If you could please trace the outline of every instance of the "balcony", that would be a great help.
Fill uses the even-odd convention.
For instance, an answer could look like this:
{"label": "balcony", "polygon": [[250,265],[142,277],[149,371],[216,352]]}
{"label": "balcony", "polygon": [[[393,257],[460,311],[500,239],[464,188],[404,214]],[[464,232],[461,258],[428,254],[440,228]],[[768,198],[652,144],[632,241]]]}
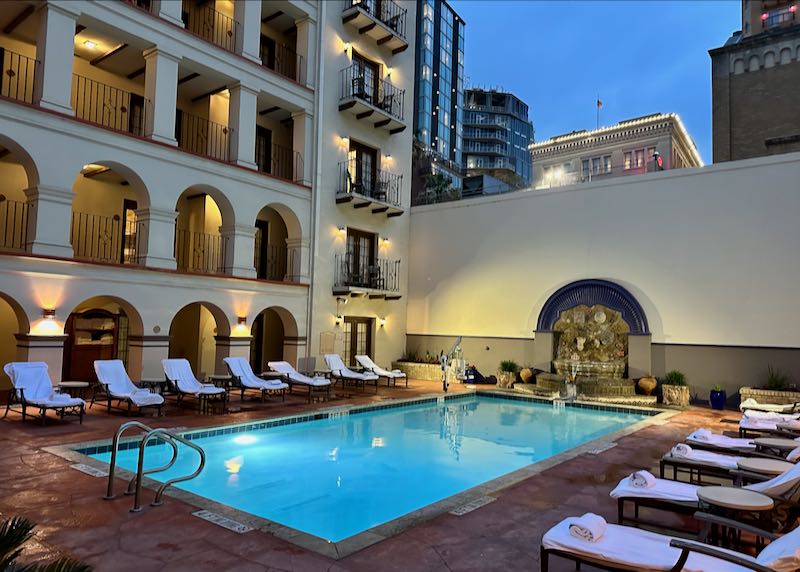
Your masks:
{"label": "balcony", "polygon": [[7,251],[24,252],[26,247],[29,204],[24,202],[9,200],[4,195],[0,195],[0,250]]}
{"label": "balcony", "polygon": [[38,63],[35,59],[27,57],[6,49],[0,48],[0,63],[2,63],[2,74],[0,78],[0,96],[31,104],[33,102],[36,67]]}
{"label": "balcony", "polygon": [[493,128],[509,129],[509,123],[507,117],[498,115],[485,115],[469,112],[465,114],[463,122],[465,126],[479,126]]}
{"label": "balcony", "polygon": [[284,246],[273,244],[262,245],[262,236],[257,233],[255,241],[254,263],[257,278],[262,280],[285,281],[290,274],[290,270],[294,268],[294,258],[295,252]]}
{"label": "balcony", "polygon": [[337,204],[349,203],[356,209],[371,208],[372,213],[385,213],[388,218],[400,216],[404,213],[401,200],[402,184],[402,176],[378,169],[370,170],[360,161],[354,159],[339,163],[340,176],[336,196]]}
{"label": "balcony", "polygon": [[191,3],[184,0],[182,19],[187,30],[205,40],[231,52],[235,52],[237,34],[241,33],[239,21],[214,9],[212,3]]}
{"label": "balcony", "polygon": [[144,136],[146,107],[150,104],[144,97],[91,79],[77,74],[73,74],[72,83],[71,105],[77,118],[99,125],[106,128],[139,136]]}
{"label": "balcony", "polygon": [[178,147],[192,153],[227,162],[230,155],[230,136],[232,129],[226,126],[195,115],[178,110],[176,117],[176,125],[175,136],[178,142]]}
{"label": "balcony", "polygon": [[306,69],[304,63],[303,57],[290,47],[280,43],[274,43],[274,50],[270,51],[266,50],[263,43],[260,56],[263,66],[283,76],[300,83],[305,84],[306,80]]}
{"label": "balcony", "polygon": [[399,277],[400,269],[400,260],[390,260],[378,258],[367,260],[358,256],[351,250],[344,253],[335,255],[335,265],[333,295],[349,295],[353,297],[367,297],[374,299],[396,300],[401,298]]}
{"label": "balcony", "polygon": [[270,149],[260,147],[257,139],[256,148],[256,162],[259,172],[265,173],[290,181],[300,184],[303,183],[304,164],[302,155],[298,152],[290,148],[273,143]]}
{"label": "balcony", "polygon": [[491,155],[504,156],[508,154],[506,146],[499,144],[491,144],[474,141],[464,140],[464,147],[463,151],[466,153],[475,153],[487,155]]}
{"label": "balcony", "polygon": [[475,127],[468,127],[464,129],[463,135],[464,141],[468,140],[495,141],[506,143],[509,139],[509,134],[508,130],[502,129],[483,128]]}
{"label": "balcony", "polygon": [[406,36],[406,30],[407,10],[392,0],[344,0],[343,5],[342,19],[343,23],[350,26],[360,35],[366,35],[375,41],[377,45],[387,48],[394,55],[405,51],[409,46]]}
{"label": "balcony", "polygon": [[404,112],[404,91],[396,87],[387,81],[374,78],[368,78],[363,67],[354,64],[340,71],[341,85],[341,95],[339,103],[339,110],[352,114],[357,120],[365,120],[372,123],[374,128],[387,130],[392,135],[404,131],[406,126],[403,120]]}
{"label": "balcony", "polygon": [[110,216],[104,216],[97,214],[73,211],[71,220],[70,241],[72,245],[74,258],[87,261],[122,264],[139,264],[139,239],[143,234],[141,226],[134,218],[125,221],[118,215]]}
{"label": "balcony", "polygon": [[174,250],[178,270],[210,274],[223,274],[225,270],[225,253],[227,245],[227,238],[218,234],[204,233],[176,227],[175,235]]}

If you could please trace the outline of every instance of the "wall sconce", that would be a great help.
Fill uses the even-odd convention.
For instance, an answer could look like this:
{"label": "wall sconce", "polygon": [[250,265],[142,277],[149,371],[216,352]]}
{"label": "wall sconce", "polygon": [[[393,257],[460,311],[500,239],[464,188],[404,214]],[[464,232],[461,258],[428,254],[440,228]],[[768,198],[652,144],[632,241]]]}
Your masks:
{"label": "wall sconce", "polygon": [[237,324],[243,326],[247,324],[247,317],[245,316],[239,316],[237,319]]}
{"label": "wall sconce", "polygon": [[391,76],[393,69],[391,66],[389,67],[387,67],[386,73],[387,77],[391,77]]}
{"label": "wall sconce", "polygon": [[337,228],[337,232],[341,235],[345,235],[346,233],[346,227],[344,226],[338,226]]}
{"label": "wall sconce", "polygon": [[388,245],[390,243],[390,239],[387,237],[380,237],[381,245],[384,246]]}
{"label": "wall sconce", "polygon": [[42,309],[42,315],[43,319],[50,320],[55,320],[56,316],[56,311],[53,307],[53,309]]}
{"label": "wall sconce", "polygon": [[390,152],[389,154],[388,152],[384,154],[384,158],[389,161],[393,160],[392,159],[392,156]]}
{"label": "wall sconce", "polygon": [[384,317],[379,317],[378,319],[378,323],[380,328],[384,328],[384,327],[386,323],[386,318]]}
{"label": "wall sconce", "polygon": [[351,44],[348,42],[344,42],[344,48],[343,50],[346,55],[349,51],[351,47]]}
{"label": "wall sconce", "polygon": [[341,315],[336,315],[335,318],[335,324],[337,327],[341,325],[343,319]]}

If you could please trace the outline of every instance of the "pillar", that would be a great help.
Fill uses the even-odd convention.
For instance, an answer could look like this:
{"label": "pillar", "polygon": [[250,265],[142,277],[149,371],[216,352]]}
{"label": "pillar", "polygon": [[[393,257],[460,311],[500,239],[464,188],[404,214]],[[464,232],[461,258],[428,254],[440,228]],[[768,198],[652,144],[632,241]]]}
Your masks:
{"label": "pillar", "polygon": [[255,160],[255,145],[257,102],[257,91],[238,83],[229,89],[230,93],[228,125],[232,128],[230,151],[230,162],[253,169],[258,169]]}
{"label": "pillar", "polygon": [[64,345],[67,335],[51,335],[41,336],[26,334],[16,334],[17,346],[17,357],[18,361],[24,361],[33,362],[38,361],[45,362],[48,366],[48,370],[52,383],[56,386],[62,379],[63,355]]}
{"label": "pillar", "polygon": [[182,0],[154,0],[152,10],[154,14],[180,27],[185,27],[184,23],[182,20]]}
{"label": "pillar", "polygon": [[283,346],[283,359],[291,364],[296,368],[298,367],[298,358],[305,356],[307,342],[306,337],[296,337],[285,336]]}
{"label": "pillar", "polygon": [[255,227],[244,225],[222,225],[220,229],[225,250],[224,273],[239,277],[256,278],[254,262]]}
{"label": "pillar", "polygon": [[[216,345],[215,368],[215,375],[223,375],[229,373],[227,367],[222,358],[229,357],[243,357],[249,362],[250,358],[251,336],[225,336],[219,335],[215,337]],[[254,372],[257,374],[261,372]]]}
{"label": "pillar", "polygon": [[262,4],[260,1],[244,0],[236,0],[234,3],[234,18],[238,24],[238,28],[236,32],[236,37],[235,52],[244,57],[261,65],[260,52],[261,16],[261,10]]}
{"label": "pillar", "polygon": [[312,179],[311,168],[313,164],[314,137],[313,130],[313,115],[302,111],[292,113],[293,127],[293,150],[300,153],[302,161],[295,165],[294,180],[310,186]]}
{"label": "pillar", "polygon": [[138,243],[139,250],[138,255],[139,263],[152,268],[177,269],[174,250],[176,217],[178,213],[170,209],[157,209],[153,207],[136,210],[138,228],[136,233],[141,233]]}
{"label": "pillar", "polygon": [[310,247],[309,240],[305,238],[290,238],[286,240],[288,256],[287,267],[287,273],[284,279],[293,282],[310,283],[310,273],[309,269],[310,259]]}
{"label": "pillar", "polygon": [[165,378],[162,364],[162,360],[168,358],[169,352],[169,335],[144,335],[138,336],[130,335],[128,343],[129,350],[128,363],[128,373],[132,380],[137,381],[144,379],[161,379]]}
{"label": "pillar", "polygon": [[316,31],[317,23],[308,17],[294,21],[297,29],[296,44],[296,51],[301,57],[298,73],[298,81],[307,86],[313,88],[314,86],[316,74],[316,44],[317,40]]}
{"label": "pillar", "polygon": [[171,145],[176,146],[175,131],[177,96],[178,66],[178,58],[156,48],[152,48],[142,52],[146,63],[145,70],[145,136],[157,141]]}
{"label": "pillar", "polygon": [[70,238],[73,193],[71,189],[39,184],[38,186],[24,189],[29,207],[27,225],[27,238],[26,251],[35,254],[71,258],[73,254]]}
{"label": "pillar", "polygon": [[549,331],[536,331],[534,339],[533,358],[533,367],[549,372],[551,371],[552,361],[554,358],[554,341],[555,337],[553,332]]}
{"label": "pillar", "polygon": [[40,15],[40,22],[37,39],[36,56],[38,63],[35,74],[34,102],[44,108],[71,115],[75,115],[71,105],[74,40],[77,14],[68,9],[68,4],[56,4],[49,2],[41,6]]}
{"label": "pillar", "polygon": [[651,346],[652,334],[631,335],[628,336],[628,377],[632,379],[637,379],[641,377],[652,375],[652,359]]}

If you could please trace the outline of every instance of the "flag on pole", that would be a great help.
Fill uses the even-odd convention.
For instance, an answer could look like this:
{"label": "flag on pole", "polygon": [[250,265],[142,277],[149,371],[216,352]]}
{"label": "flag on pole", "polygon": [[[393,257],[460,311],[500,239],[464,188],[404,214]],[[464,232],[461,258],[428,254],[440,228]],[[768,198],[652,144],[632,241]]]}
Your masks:
{"label": "flag on pole", "polygon": [[598,98],[596,102],[597,108],[599,109],[603,107],[603,102]]}

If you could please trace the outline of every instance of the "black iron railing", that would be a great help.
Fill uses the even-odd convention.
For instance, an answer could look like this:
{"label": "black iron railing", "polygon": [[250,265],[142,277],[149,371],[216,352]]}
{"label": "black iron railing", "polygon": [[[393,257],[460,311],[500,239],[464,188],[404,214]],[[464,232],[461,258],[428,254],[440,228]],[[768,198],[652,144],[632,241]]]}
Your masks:
{"label": "black iron railing", "polygon": [[342,254],[335,255],[335,272],[334,281],[336,287],[358,287],[369,288],[389,292],[397,292],[400,288],[399,276],[400,270],[400,260],[390,260],[379,258],[370,258],[357,256],[353,251],[348,251]]}
{"label": "black iron railing", "polygon": [[76,117],[108,128],[141,136],[144,136],[145,118],[147,103],[144,97],[91,79],[77,74],[73,74],[71,104]]}
{"label": "black iron railing", "polygon": [[139,9],[147,12],[151,12],[152,6],[152,0],[122,0],[123,2],[131,5]]}
{"label": "black iron railing", "polygon": [[362,66],[356,63],[341,70],[341,100],[355,98],[366,102],[402,121],[404,112],[404,90],[398,88],[389,82],[375,77]]}
{"label": "black iron railing", "polygon": [[236,38],[239,31],[239,22],[213,8],[213,3],[191,4],[184,2],[184,9],[182,18],[187,30],[214,44],[234,53],[236,46]]}
{"label": "black iron railing", "polygon": [[139,241],[143,235],[142,223],[135,220],[129,220],[123,221],[119,215],[108,216],[74,211],[72,215],[70,238],[75,258],[100,262],[135,264],[139,264]]}
{"label": "black iron railing", "polygon": [[504,155],[508,153],[506,145],[500,144],[494,144],[468,140],[463,142],[463,152],[467,153],[471,152],[476,153],[493,154]]}
{"label": "black iron railing", "polygon": [[288,78],[299,82],[304,83],[306,79],[306,74],[303,57],[290,47],[276,42],[273,53],[266,50],[262,43],[261,55],[262,65]]}
{"label": "black iron railing", "polygon": [[298,152],[290,148],[275,144],[272,144],[269,153],[266,148],[256,148],[256,161],[259,171],[294,182],[302,182],[304,174],[303,156]]}
{"label": "black iron railing", "polygon": [[399,36],[405,38],[407,10],[392,0],[344,0],[344,11],[356,7],[380,21]]}
{"label": "black iron railing", "polygon": [[225,265],[225,253],[227,242],[227,238],[220,235],[193,231],[176,228],[174,252],[178,269],[206,273],[224,273]]}
{"label": "black iron railing", "polygon": [[190,152],[225,161],[229,161],[230,136],[232,129],[225,125],[213,122],[201,117],[188,113],[179,110],[176,117],[176,137],[179,147]]}
{"label": "black iron railing", "polygon": [[339,163],[340,172],[339,193],[354,193],[396,206],[401,206],[402,175],[392,173],[378,169],[371,169],[364,160],[352,159]]}
{"label": "black iron railing", "polygon": [[0,47],[0,62],[2,66],[2,75],[0,79],[0,94],[1,96],[33,104],[36,67],[38,64],[37,60]]}
{"label": "black iron railing", "polygon": [[4,249],[18,251],[24,251],[26,247],[29,204],[24,202],[9,200],[3,195],[0,195],[0,249]]}
{"label": "black iron railing", "polygon": [[262,233],[258,232],[255,238],[254,265],[258,279],[282,281],[286,279],[292,279],[291,274],[294,268],[294,259],[295,251],[285,246],[270,244],[262,246]]}

